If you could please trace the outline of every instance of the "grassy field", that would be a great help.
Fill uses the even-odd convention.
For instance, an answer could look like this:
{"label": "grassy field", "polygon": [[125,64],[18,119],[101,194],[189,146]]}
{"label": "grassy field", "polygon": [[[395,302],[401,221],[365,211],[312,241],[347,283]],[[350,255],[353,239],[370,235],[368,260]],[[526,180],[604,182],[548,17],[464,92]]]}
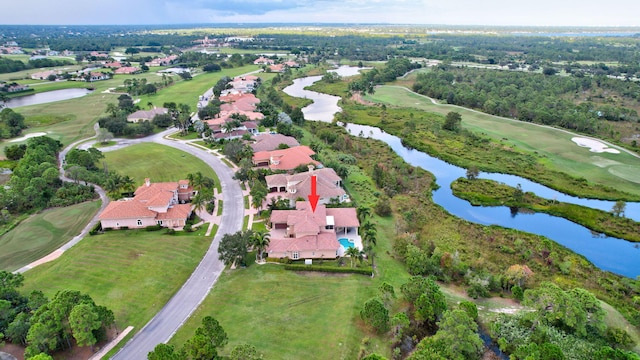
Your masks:
{"label": "grassy field", "polygon": [[0,81],[16,81],[24,79],[30,79],[31,74],[32,74],[46,70],[53,70],[63,72],[72,72],[83,69],[83,65],[67,65],[65,66],[61,66],[49,68],[43,68],[23,70],[22,71],[0,74]]}
{"label": "grassy field", "polygon": [[199,95],[201,95],[208,89],[214,86],[217,81],[224,76],[232,77],[259,69],[255,64],[242,67],[229,69],[220,72],[208,73],[203,73],[196,76],[191,80],[179,82],[166,89],[161,90],[157,94],[140,96],[140,104],[147,104],[149,101],[159,107],[166,102],[184,103],[190,105],[193,111],[196,111],[195,105]]}
{"label": "grassy field", "polygon": [[26,293],[32,290],[41,289],[49,298],[59,290],[72,289],[88,293],[99,304],[107,306],[114,311],[118,328],[123,329],[129,325],[133,325],[137,331],[156,313],[183,284],[201,259],[210,243],[211,237],[204,237],[204,228],[201,231],[188,236],[166,235],[161,231],[156,232],[138,231],[115,231],[88,237],[66,252],[57,260],[37,267],[25,273],[25,285],[21,292]]}
{"label": "grassy field", "polygon": [[459,112],[462,116],[462,126],[467,129],[487,135],[507,146],[538,154],[544,157],[544,162],[554,170],[565,172],[573,176],[586,178],[593,182],[608,186],[634,194],[640,194],[640,159],[624,152],[618,154],[589,152],[589,149],[577,146],[571,139],[574,135],[561,130],[539,126],[524,122],[510,120],[451,105],[435,105],[427,98],[398,87],[383,86],[376,89],[376,94],[367,96],[367,100],[446,115],[450,111]]}
{"label": "grassy field", "polygon": [[[95,82],[90,85],[96,88],[94,92],[83,97],[51,103],[28,106],[13,109],[25,117],[25,122],[29,127],[24,133],[47,132],[50,137],[60,140],[65,145],[77,140],[94,135],[93,125],[104,112],[108,103],[115,102],[120,94],[110,93],[104,93],[105,90],[121,86],[126,79],[143,78],[152,83],[161,81],[161,77],[155,71],[134,75],[117,75],[113,78],[108,80]],[[240,68],[226,69],[222,72],[201,74],[195,77],[190,81],[181,81],[179,77],[173,76],[176,83],[168,88],[161,89],[157,94],[145,96],[139,103],[142,108],[146,108],[149,102],[157,106],[161,106],[165,102],[185,103],[191,106],[194,111],[198,96],[211,87],[223,76],[234,76],[258,69],[257,66],[252,65]],[[87,83],[63,82],[58,82],[51,85],[34,85],[34,88],[57,86],[85,87]],[[14,78],[24,78],[28,72],[22,73],[0,74],[0,80],[8,80]],[[5,141],[0,146],[0,154],[4,154]]]}
{"label": "grassy field", "polygon": [[[350,275],[328,276],[314,273],[308,274],[286,271],[279,265],[252,265],[246,268],[225,271],[201,306],[169,342],[179,347],[193,334],[202,317],[209,315],[217,319],[228,334],[230,340],[226,348],[227,352],[238,344],[247,343],[256,347],[265,359],[356,359],[362,338],[367,336],[359,319],[359,311],[363,303],[375,294],[377,281],[363,275]],[[388,351],[386,343],[372,339],[374,350],[385,355]]]}
{"label": "grassy field", "polygon": [[38,259],[50,253],[80,233],[80,232],[99,208],[100,201],[87,202],[67,207],[49,209],[30,217],[11,231],[0,237],[0,270],[13,271]]}
{"label": "grassy field", "polygon": [[[200,172],[205,176],[213,178],[219,187],[219,180],[213,170],[202,161],[195,157],[189,154],[167,146],[151,143],[144,143],[134,145],[118,150],[104,153],[105,157],[104,160],[110,170],[117,170],[120,174],[125,174],[133,178],[137,185],[142,184],[145,178],[150,178],[152,182],[175,181],[186,178],[187,174],[192,173]],[[149,159],[157,159],[157,161],[152,161]],[[163,166],[156,166],[161,163]]]}

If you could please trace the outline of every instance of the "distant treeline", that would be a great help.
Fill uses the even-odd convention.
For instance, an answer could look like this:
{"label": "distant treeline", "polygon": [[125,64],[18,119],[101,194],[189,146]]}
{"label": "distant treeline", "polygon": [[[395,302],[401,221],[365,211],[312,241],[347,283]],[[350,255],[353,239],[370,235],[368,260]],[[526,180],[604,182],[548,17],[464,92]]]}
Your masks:
{"label": "distant treeline", "polygon": [[7,73],[31,69],[37,69],[45,67],[52,67],[57,66],[70,65],[74,62],[67,60],[55,60],[46,58],[44,59],[29,60],[27,64],[21,61],[0,57],[0,73]]}
{"label": "distant treeline", "polygon": [[498,71],[485,69],[437,67],[427,73],[419,74],[413,87],[414,91],[437,99],[444,100],[448,103],[481,110],[490,114],[519,119],[525,121],[557,126],[597,135],[603,120],[616,121],[638,121],[638,115],[635,110],[623,107],[606,104],[598,104],[591,101],[580,101],[578,105],[573,99],[577,94],[581,100],[588,93],[604,89],[615,92],[630,101],[637,101],[640,97],[640,85],[634,82],[627,82],[605,77],[574,77],[507,71]]}

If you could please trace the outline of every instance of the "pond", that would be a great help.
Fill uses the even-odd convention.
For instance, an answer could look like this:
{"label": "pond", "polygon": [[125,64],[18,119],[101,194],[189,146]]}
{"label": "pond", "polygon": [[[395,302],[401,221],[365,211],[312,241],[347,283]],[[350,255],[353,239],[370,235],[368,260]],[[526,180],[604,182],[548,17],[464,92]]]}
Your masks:
{"label": "pond", "polygon": [[[466,175],[465,169],[449,164],[420,151],[405,147],[398,137],[388,134],[376,127],[351,124],[343,124],[352,135],[372,138],[384,141],[401,157],[409,164],[420,167],[433,173],[440,188],[433,192],[433,200],[453,215],[475,223],[486,225],[497,225],[544,236],[584,256],[601,269],[634,278],[640,274],[640,249],[635,243],[594,233],[588,229],[565,219],[541,213],[527,214],[513,214],[508,207],[475,207],[468,202],[454,196],[450,187],[451,182]],[[515,187],[519,183],[525,191],[531,191],[540,196],[560,201],[569,202],[609,211],[613,207],[613,202],[607,201],[583,199],[564,194],[529,180],[513,175],[481,173],[479,177],[496,180]],[[337,104],[339,98],[302,89],[321,78],[319,76],[294,80],[294,84],[284,89],[288,95],[322,100],[303,109],[306,119],[328,122],[332,121],[335,108],[340,109]],[[626,216],[638,221],[640,217],[640,203],[627,203]],[[307,118],[306,113],[316,116]],[[327,109],[319,108],[322,103]]]}
{"label": "pond", "polygon": [[91,90],[80,88],[71,88],[67,89],[56,90],[33,94],[10,99],[4,104],[10,108],[15,108],[25,106],[47,103],[76,98],[84,96],[92,92]]}

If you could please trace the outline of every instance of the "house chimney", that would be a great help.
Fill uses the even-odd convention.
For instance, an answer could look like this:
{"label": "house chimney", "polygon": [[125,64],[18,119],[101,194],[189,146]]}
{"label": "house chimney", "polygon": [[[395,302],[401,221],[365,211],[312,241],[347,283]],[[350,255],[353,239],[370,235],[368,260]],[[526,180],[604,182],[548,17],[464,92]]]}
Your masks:
{"label": "house chimney", "polygon": [[149,187],[151,183],[150,180],[150,178],[145,178],[145,183],[146,187]]}
{"label": "house chimney", "polygon": [[308,171],[311,173],[313,173],[314,169],[314,166],[310,164],[308,166]]}

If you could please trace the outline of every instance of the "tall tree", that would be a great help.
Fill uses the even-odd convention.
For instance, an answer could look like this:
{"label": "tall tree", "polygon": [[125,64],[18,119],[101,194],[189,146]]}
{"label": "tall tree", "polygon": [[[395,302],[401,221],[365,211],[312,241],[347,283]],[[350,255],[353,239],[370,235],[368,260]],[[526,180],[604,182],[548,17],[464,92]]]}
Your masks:
{"label": "tall tree", "polygon": [[252,245],[258,253],[258,258],[261,262],[263,259],[264,252],[269,245],[270,241],[270,236],[268,232],[254,231],[252,237]]}
{"label": "tall tree", "polygon": [[240,231],[233,234],[225,234],[220,242],[218,250],[219,254],[219,259],[227,266],[236,263],[237,265],[244,264],[244,260],[247,254],[250,234],[249,231]]}
{"label": "tall tree", "polygon": [[455,309],[447,311],[442,315],[442,320],[438,323],[439,329],[435,336],[434,340],[442,343],[447,350],[446,358],[455,360],[480,359],[484,345],[477,331],[477,323],[471,319],[464,310]]}
{"label": "tall tree", "polygon": [[381,300],[377,298],[373,298],[367,301],[366,301],[360,313],[361,318],[364,322],[372,327],[379,333],[386,333],[389,329],[389,313],[387,309]]}
{"label": "tall tree", "polygon": [[444,126],[443,124],[443,129],[455,132],[457,132],[460,130],[461,126],[462,117],[461,116],[458,112],[449,112],[446,116]]}
{"label": "tall tree", "polygon": [[624,215],[626,208],[626,204],[624,201],[620,200],[618,200],[614,205],[611,211],[612,212],[614,216],[616,216],[620,217],[620,216],[624,217]]}
{"label": "tall tree", "polygon": [[93,347],[97,341],[94,335],[94,331],[100,328],[102,324],[99,315],[94,306],[86,303],[82,303],[73,307],[69,316],[69,321],[72,332],[78,346],[89,346]]}

